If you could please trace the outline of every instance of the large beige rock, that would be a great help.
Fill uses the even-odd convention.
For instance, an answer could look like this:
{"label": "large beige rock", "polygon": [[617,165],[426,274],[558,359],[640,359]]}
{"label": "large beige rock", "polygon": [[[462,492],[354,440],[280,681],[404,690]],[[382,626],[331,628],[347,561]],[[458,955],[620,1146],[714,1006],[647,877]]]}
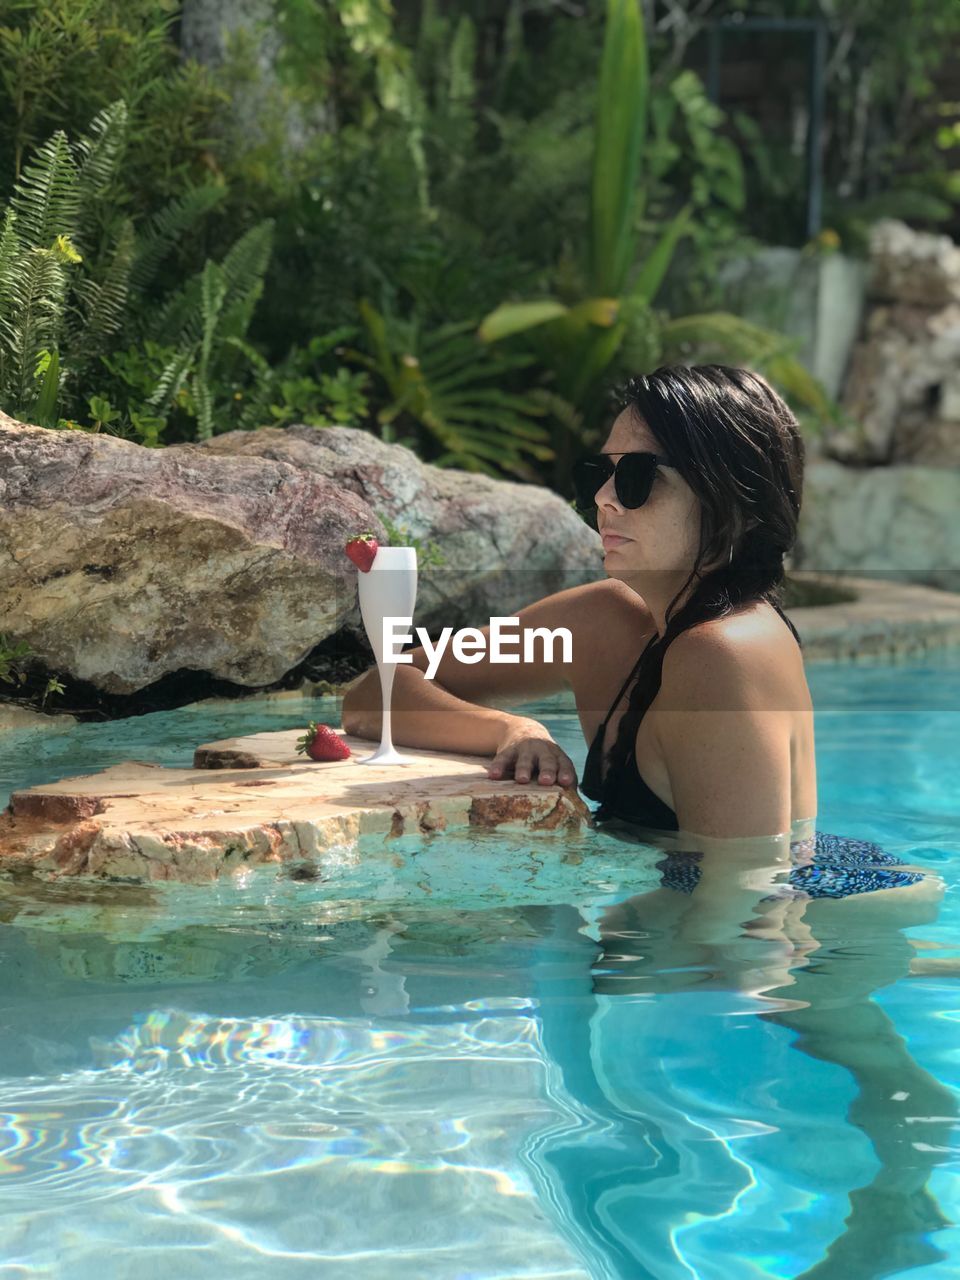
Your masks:
{"label": "large beige rock", "polygon": [[806,467],[798,543],[793,560],[797,568],[820,573],[876,574],[907,582],[912,581],[952,591],[960,590],[960,523],[955,516],[960,507],[960,469],[908,466],[853,468],[831,461],[819,461]]}
{"label": "large beige rock", "polygon": [[953,388],[960,362],[960,303],[936,311],[902,305],[879,305],[871,311],[863,337],[854,350],[845,387],[844,407],[858,426],[830,440],[830,452],[837,458],[854,461],[901,462],[960,465],[960,402]]}
{"label": "large beige rock", "polygon": [[896,301],[929,309],[939,309],[955,302],[960,304],[960,248],[946,235],[914,230],[900,219],[880,219],[871,227],[870,246],[871,271],[869,285],[870,296],[878,300]]}
{"label": "large beige rock", "polygon": [[575,580],[602,576],[600,540],[561,499],[546,489],[429,467],[402,445],[386,445],[361,430],[296,427],[225,435],[207,444],[152,450],[114,437],[25,426],[0,413],[0,630],[30,645],[38,661],[66,682],[83,679],[109,695],[139,691],[170,672],[196,671],[252,688],[275,683],[345,625],[359,629],[355,570],[342,552],[347,537],[370,526],[383,536],[379,513],[436,542],[448,559],[444,568],[423,571],[416,623],[429,627],[486,622],[490,615],[511,612]]}
{"label": "large beige rock", "polygon": [[897,220],[883,220],[874,225],[871,236],[869,308],[860,338],[851,354],[842,403],[854,425],[832,435],[827,443],[829,453],[838,460],[862,463],[908,463],[960,466],[960,248],[946,236],[917,232]]}
{"label": "large beige rock", "polygon": [[197,749],[193,769],[172,769],[134,762],[14,793],[0,820],[0,867],[22,866],[53,875],[203,882],[256,865],[306,862],[320,868],[326,858],[341,858],[364,835],[378,835],[388,840],[402,835],[468,828],[515,828],[542,831],[576,829],[589,819],[589,810],[574,788],[489,780],[481,758],[403,748],[416,763],[410,766],[367,766],[357,760],[373,751],[372,743],[340,734],[355,756],[343,761],[316,764],[295,753],[298,730],[285,730],[207,744]]}

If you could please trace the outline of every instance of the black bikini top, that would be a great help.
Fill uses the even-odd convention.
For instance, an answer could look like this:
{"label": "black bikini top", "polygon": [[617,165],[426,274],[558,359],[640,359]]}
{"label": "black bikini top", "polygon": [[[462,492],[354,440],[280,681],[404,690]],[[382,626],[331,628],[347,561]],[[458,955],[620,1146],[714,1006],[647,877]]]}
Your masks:
{"label": "black bikini top", "polygon": [[[601,803],[595,814],[595,821],[620,820],[658,829],[677,831],[679,826],[675,812],[652,791],[637,769],[634,749],[630,750],[622,766],[611,765],[604,777],[602,770],[602,754],[605,731],[610,718],[630,684],[636,677],[644,657],[655,639],[655,634],[647,644],[614,700],[591,742],[584,768],[580,789],[589,798]],[[623,714],[629,715],[629,707]]]}
{"label": "black bikini top", "polygon": [[[639,773],[633,747],[627,752],[625,761],[620,765],[612,764],[604,777],[602,772],[603,742],[608,722],[628,687],[636,677],[645,656],[658,637],[656,632],[650,639],[614,700],[591,743],[585,763],[580,789],[587,797],[601,803],[594,816],[597,822],[620,821],[661,830],[678,831],[679,825],[675,811],[655,794]],[[635,725],[630,725],[630,741],[634,743],[645,709],[640,714]],[[798,634],[779,606],[770,602],[798,640]],[[623,715],[630,716],[633,709],[629,704]]]}

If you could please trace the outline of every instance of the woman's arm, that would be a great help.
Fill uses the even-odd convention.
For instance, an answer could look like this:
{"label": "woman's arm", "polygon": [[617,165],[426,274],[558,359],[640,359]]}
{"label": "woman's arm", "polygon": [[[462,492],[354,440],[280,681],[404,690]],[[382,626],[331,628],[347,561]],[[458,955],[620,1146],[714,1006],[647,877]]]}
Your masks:
{"label": "woman's arm", "polygon": [[[427,680],[423,671],[411,665],[397,665],[392,696],[392,731],[395,742],[400,745],[461,754],[496,755],[506,737],[523,729],[533,736],[539,731],[549,740],[548,731],[535,720],[462,700],[434,680]],[[350,685],[343,699],[342,726],[348,734],[377,741],[381,733],[382,698],[378,671],[374,666]]]}
{"label": "woman's arm", "polygon": [[[623,593],[619,584],[600,581],[562,590],[517,612],[518,662],[491,662],[489,651],[489,626],[479,628],[487,642],[479,662],[461,662],[448,645],[432,681],[425,678],[429,658],[421,645],[409,651],[413,663],[396,665],[392,708],[393,734],[398,745],[495,757],[489,767],[492,778],[512,775],[523,784],[537,776],[543,785],[576,783],[576,769],[541,723],[485,704],[526,701],[572,687],[579,669],[596,660],[596,636],[623,625]],[[343,700],[342,722],[345,732],[376,740],[380,735],[381,696],[378,676],[375,666],[349,686]],[[544,661],[543,634],[537,638],[534,661],[523,661],[523,635],[558,631],[562,627],[570,632],[572,651],[565,662],[561,643],[552,644],[553,661]]]}

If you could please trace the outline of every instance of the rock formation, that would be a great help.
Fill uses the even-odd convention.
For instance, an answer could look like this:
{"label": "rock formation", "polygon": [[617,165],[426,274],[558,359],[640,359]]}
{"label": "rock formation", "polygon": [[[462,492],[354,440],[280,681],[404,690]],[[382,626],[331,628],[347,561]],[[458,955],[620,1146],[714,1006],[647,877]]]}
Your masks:
{"label": "rock formation", "polygon": [[489,779],[480,758],[405,748],[413,763],[408,769],[360,763],[374,744],[340,734],[355,754],[347,760],[317,764],[295,754],[298,730],[282,730],[198,746],[192,769],[173,769],[135,762],[13,793],[10,805],[0,816],[0,867],[33,871],[42,875],[204,882],[258,865],[289,863],[317,875],[328,859],[343,860],[363,836],[390,839],[473,828],[545,832],[578,830],[589,820],[589,811],[575,788]]}
{"label": "rock formation", "polygon": [[141,691],[171,672],[197,672],[253,689],[277,682],[343,627],[359,630],[355,570],[342,551],[347,537],[369,527],[386,540],[381,514],[415,537],[434,541],[446,560],[441,568],[422,568],[415,624],[430,628],[485,623],[574,582],[603,576],[600,540],[562,499],[546,489],[425,465],[409,450],[355,429],[301,427],[230,433],[206,442],[152,450],[115,437],[26,426],[0,414],[0,632],[29,644],[37,663],[66,682],[80,680],[109,695]]}
{"label": "rock formation", "polygon": [[872,229],[868,309],[862,337],[853,350],[842,403],[857,425],[830,437],[827,450],[836,460],[859,463],[903,463],[960,466],[960,249],[949,237],[914,231],[901,221],[881,220]]}

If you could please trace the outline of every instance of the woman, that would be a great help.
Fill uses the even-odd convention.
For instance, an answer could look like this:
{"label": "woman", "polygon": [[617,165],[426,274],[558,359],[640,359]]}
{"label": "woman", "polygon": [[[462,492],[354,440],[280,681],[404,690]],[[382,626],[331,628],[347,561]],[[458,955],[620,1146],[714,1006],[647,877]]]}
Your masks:
{"label": "woman", "polygon": [[[594,504],[608,579],[564,590],[519,611],[520,627],[569,628],[573,641],[569,663],[463,664],[447,651],[432,682],[423,679],[428,660],[422,648],[412,650],[412,665],[396,667],[394,739],[403,745],[490,756],[489,777],[574,786],[576,768],[541,723],[487,706],[572,689],[589,750],[581,789],[600,803],[596,820],[622,831],[655,832],[657,843],[684,853],[667,860],[664,886],[687,893],[704,877],[724,876],[706,896],[726,895],[733,919],[742,918],[728,859],[701,861],[705,851],[736,852],[745,871],[800,861],[789,874],[795,894],[838,897],[884,888],[919,887],[920,874],[881,869],[899,860],[864,842],[814,832],[817,798],[812,705],[797,632],[780,608],[784,556],[794,544],[801,503],[804,449],[798,423],[784,402],[762,377],[745,370],[717,365],[664,367],[627,383],[625,401],[600,452],[575,464],[578,504]],[[343,702],[343,729],[360,737],[379,737],[379,684],[372,671],[353,684]]]}
{"label": "woman", "polygon": [[[848,1069],[857,1087],[848,1118],[872,1142],[880,1168],[870,1184],[853,1188],[844,1230],[804,1276],[842,1280],[878,1274],[890,1256],[915,1266],[943,1257],[928,1238],[945,1220],[927,1185],[957,1111],[950,1092],[917,1064],[872,994],[916,970],[903,929],[934,920],[943,885],[869,843],[814,831],[817,802],[812,704],[797,633],[780,608],[784,556],[794,544],[802,494],[803,442],[794,416],[763,378],[741,369],[706,365],[666,368],[627,383],[625,402],[600,452],[575,467],[578,504],[595,507],[608,580],[564,590],[519,612],[521,626],[570,629],[573,653],[568,664],[461,665],[448,650],[433,681],[424,681],[425,653],[396,668],[394,738],[404,745],[491,756],[490,777],[571,787],[577,770],[541,723],[488,706],[573,690],[588,752],[581,789],[599,803],[598,822],[668,849],[660,888],[604,907],[528,906],[524,914],[539,932],[537,1004],[542,1042],[581,1118],[528,1143],[527,1157],[547,1204],[559,1206],[598,1275],[674,1274],[679,1239],[697,1221],[736,1224],[755,1173],[717,1135],[694,1126],[656,1047],[679,1018],[674,1004],[649,997],[714,988],[762,997],[762,1019],[787,1029],[801,1053]],[[368,672],[344,698],[343,727],[360,737],[380,738],[379,682]],[[767,1092],[777,1087],[777,1042],[750,1031],[755,1073]],[[802,1159],[796,1180],[813,1201],[832,1190],[812,1159],[805,1174]],[[773,1104],[766,1132],[801,1141],[803,1126]],[[705,1033],[673,1053],[699,1062]],[[720,1116],[726,1058],[711,1077]],[[762,1222],[764,1246],[780,1247],[775,1229]]]}

